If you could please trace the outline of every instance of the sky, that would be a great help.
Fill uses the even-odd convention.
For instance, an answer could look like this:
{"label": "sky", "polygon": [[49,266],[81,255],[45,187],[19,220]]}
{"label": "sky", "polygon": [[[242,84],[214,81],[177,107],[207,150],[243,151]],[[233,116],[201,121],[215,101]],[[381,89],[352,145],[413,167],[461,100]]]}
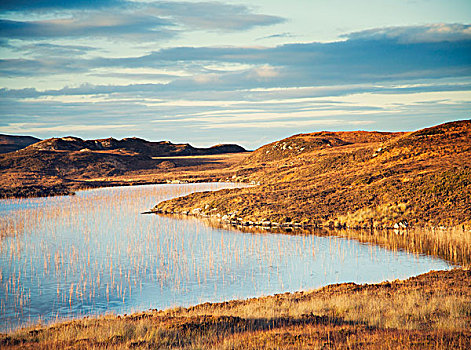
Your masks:
{"label": "sky", "polygon": [[402,131],[415,130],[449,121],[471,119],[471,0],[254,0],[188,1],[116,0],[3,0],[0,4],[0,133],[48,138],[72,135],[86,139],[138,137],[154,141],[166,140],[203,147],[221,143],[237,143],[249,149],[299,133],[327,130],[361,130]]}

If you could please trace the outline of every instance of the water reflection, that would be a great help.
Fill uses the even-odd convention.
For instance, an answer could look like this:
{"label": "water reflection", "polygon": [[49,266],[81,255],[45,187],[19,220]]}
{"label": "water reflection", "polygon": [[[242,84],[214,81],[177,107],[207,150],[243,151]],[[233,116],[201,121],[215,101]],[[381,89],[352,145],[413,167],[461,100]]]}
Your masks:
{"label": "water reflection", "polygon": [[194,304],[207,301],[218,301],[313,288],[332,283],[351,281],[360,282],[374,282],[388,279],[403,278],[433,269],[443,269],[450,266],[442,260],[385,250],[379,247],[337,237],[322,237],[310,235],[283,235],[268,233],[242,232],[224,228],[215,228],[193,218],[185,220],[157,215],[139,215],[144,211],[163,199],[203,190],[212,190],[236,185],[216,184],[164,185],[110,188],[79,192],[76,196],[0,201],[1,227],[0,254],[0,327],[5,330],[41,320],[47,322],[57,319],[108,312],[127,313],[137,310]]}
{"label": "water reflection", "polygon": [[[234,230],[249,233],[265,232],[293,235],[314,235],[327,237],[332,236],[354,239],[363,243],[369,243],[377,245],[393,250],[401,250],[416,254],[433,256],[441,258],[453,264],[458,265],[466,266],[471,264],[471,231],[467,230],[463,227],[441,227],[394,229],[361,229],[329,228],[325,227],[319,228],[307,227],[283,227],[277,226],[271,227],[249,226],[238,224],[233,224],[225,223],[209,218],[202,218],[203,222],[213,227]],[[188,217],[180,214],[179,218],[184,219]]]}

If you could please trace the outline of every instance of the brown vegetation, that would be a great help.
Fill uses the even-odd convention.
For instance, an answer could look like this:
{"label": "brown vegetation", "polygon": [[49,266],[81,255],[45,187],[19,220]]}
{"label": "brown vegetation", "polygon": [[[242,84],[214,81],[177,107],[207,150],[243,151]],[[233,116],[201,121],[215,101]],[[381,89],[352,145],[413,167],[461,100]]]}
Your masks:
{"label": "brown vegetation", "polygon": [[409,133],[349,132],[325,132],[297,135],[261,147],[244,160],[235,170],[235,180],[259,183],[256,187],[220,191],[213,193],[199,193],[161,203],[156,206],[156,211],[167,212],[196,212],[220,218],[224,217],[247,223],[259,223],[268,222],[272,225],[281,225],[285,223],[297,223],[302,225],[360,228],[391,228],[398,225],[407,226],[458,226],[471,227],[471,129],[471,120],[449,123]]}
{"label": "brown vegetation", "polygon": [[[137,152],[113,150],[81,151],[89,155],[83,156],[75,151],[54,150],[57,159],[76,157],[73,162],[80,162],[81,157],[103,157],[103,167],[91,171],[93,178],[72,168],[67,171],[87,186],[166,180],[191,181],[229,179],[260,184],[247,188],[199,193],[160,203],[155,210],[173,213],[192,213],[241,225],[236,227],[250,230],[249,224],[261,223],[281,232],[282,227],[338,227],[337,231],[327,230],[320,233],[341,235],[397,249],[438,256],[457,264],[469,265],[471,260],[471,216],[471,120],[445,124],[411,133],[327,132],[297,135],[262,147],[249,155],[245,154],[186,158],[174,157],[151,159],[156,162],[152,167],[125,168],[141,161]],[[0,337],[0,346],[7,348],[181,348],[257,349],[261,348],[368,349],[466,349],[471,348],[471,271],[462,268],[449,271],[432,272],[406,280],[362,285],[352,283],[328,286],[314,291],[211,304],[161,311],[151,311],[125,316],[104,316],[24,329]],[[54,172],[44,178],[31,164],[30,174],[52,184],[68,181],[78,187],[76,180]],[[11,165],[3,174],[24,188],[24,172],[13,173],[16,165]],[[125,170],[120,172],[111,155],[119,153]],[[425,230],[411,230],[410,226],[436,228]],[[446,230],[435,226],[454,227]],[[367,229],[350,230],[344,227]],[[398,230],[384,230],[396,226]]]}
{"label": "brown vegetation", "polygon": [[40,139],[34,137],[28,136],[19,136],[0,134],[0,154],[17,151],[18,150],[26,147],[32,144],[40,141]]}
{"label": "brown vegetation", "polygon": [[161,183],[178,179],[186,181],[215,181],[215,170],[220,171],[216,179],[227,175],[224,169],[240,161],[245,154],[242,147],[235,145],[218,145],[208,148],[195,148],[187,144],[173,144],[169,142],[150,142],[135,138],[119,140],[109,139],[85,141],[74,137],[50,139],[38,142],[18,151],[0,155],[0,198],[15,197],[26,197],[70,194],[77,189],[96,187],[152,183]]}
{"label": "brown vegetation", "polygon": [[207,303],[188,308],[179,308],[161,311],[151,311],[122,316],[108,316],[70,321],[49,326],[39,326],[23,329],[11,334],[0,336],[0,343],[4,348],[15,349],[23,348],[48,349],[70,348],[75,349],[95,348],[120,349],[126,348],[227,349],[275,349],[279,348],[302,349],[306,348],[319,349],[469,349],[471,345],[471,272],[462,268],[449,271],[432,272],[405,280],[361,285],[350,283],[329,286],[313,291],[281,294],[267,297],[219,303]]}
{"label": "brown vegetation", "polygon": [[[395,251],[406,251],[415,254],[433,256],[443,259],[454,265],[465,266],[471,266],[471,235],[469,231],[458,227],[448,228],[443,227],[439,228],[416,228],[385,230],[355,229],[351,229],[300,227],[280,226],[263,227],[246,225],[239,223],[225,223],[214,219],[210,217],[200,218],[207,225],[228,230],[235,230],[239,232],[254,233],[268,232],[272,233],[294,235],[305,235],[328,236],[343,237],[349,239],[353,239],[365,243],[377,245]],[[187,219],[191,217],[184,215],[176,215],[181,219]]]}

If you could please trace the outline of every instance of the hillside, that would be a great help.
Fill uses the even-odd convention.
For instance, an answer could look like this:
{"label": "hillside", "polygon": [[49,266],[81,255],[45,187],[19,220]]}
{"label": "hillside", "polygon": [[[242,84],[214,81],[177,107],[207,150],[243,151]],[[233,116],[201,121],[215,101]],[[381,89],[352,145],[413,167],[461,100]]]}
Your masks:
{"label": "hillside", "polygon": [[261,184],[250,188],[226,190],[213,193],[199,193],[160,203],[153,209],[157,212],[178,213],[192,213],[247,225],[256,224],[268,226],[291,225],[379,228],[418,226],[444,226],[471,225],[471,120],[444,124],[410,133],[350,132],[323,132],[297,135],[261,147],[244,160],[235,170],[234,180],[252,182]]}
{"label": "hillside", "polygon": [[152,142],[141,139],[136,137],[119,140],[112,138],[92,140],[83,140],[77,137],[70,137],[53,138],[38,142],[29,147],[30,150],[49,151],[114,151],[119,150],[125,152],[133,152],[145,156],[152,157],[175,156],[209,155],[213,154],[232,153],[245,152],[244,148],[240,146],[231,144],[216,145],[209,148],[196,148],[188,144],[174,144],[168,141]]}
{"label": "hillside", "polygon": [[174,144],[168,141],[152,142],[136,138],[117,140],[112,138],[96,140],[85,140],[75,137],[64,137],[43,140],[15,152],[0,155],[0,198],[58,195],[72,193],[74,189],[115,185],[158,183],[169,181],[179,176],[186,176],[186,181],[200,181],[212,179],[215,171],[220,171],[239,161],[246,150],[237,145],[218,145],[208,148],[196,148],[188,144]]}
{"label": "hillside", "polygon": [[26,147],[30,145],[40,141],[40,139],[34,137],[28,136],[20,136],[8,135],[0,134],[0,154],[17,151]]}

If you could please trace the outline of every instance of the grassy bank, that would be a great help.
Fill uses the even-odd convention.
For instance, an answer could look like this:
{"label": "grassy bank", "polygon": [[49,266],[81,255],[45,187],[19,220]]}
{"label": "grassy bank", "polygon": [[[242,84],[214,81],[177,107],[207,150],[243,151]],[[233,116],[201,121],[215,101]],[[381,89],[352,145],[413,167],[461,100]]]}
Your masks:
{"label": "grassy bank", "polygon": [[314,291],[281,294],[274,296],[212,304],[208,303],[188,308],[179,308],[162,311],[150,311],[131,315],[81,319],[42,327],[33,327],[0,337],[1,347],[13,349],[33,348],[42,349],[83,348],[110,349],[138,348],[239,349],[279,348],[348,349],[467,349],[471,347],[471,270],[456,269],[449,271],[432,272],[405,280],[361,285],[351,283],[328,286]]}

